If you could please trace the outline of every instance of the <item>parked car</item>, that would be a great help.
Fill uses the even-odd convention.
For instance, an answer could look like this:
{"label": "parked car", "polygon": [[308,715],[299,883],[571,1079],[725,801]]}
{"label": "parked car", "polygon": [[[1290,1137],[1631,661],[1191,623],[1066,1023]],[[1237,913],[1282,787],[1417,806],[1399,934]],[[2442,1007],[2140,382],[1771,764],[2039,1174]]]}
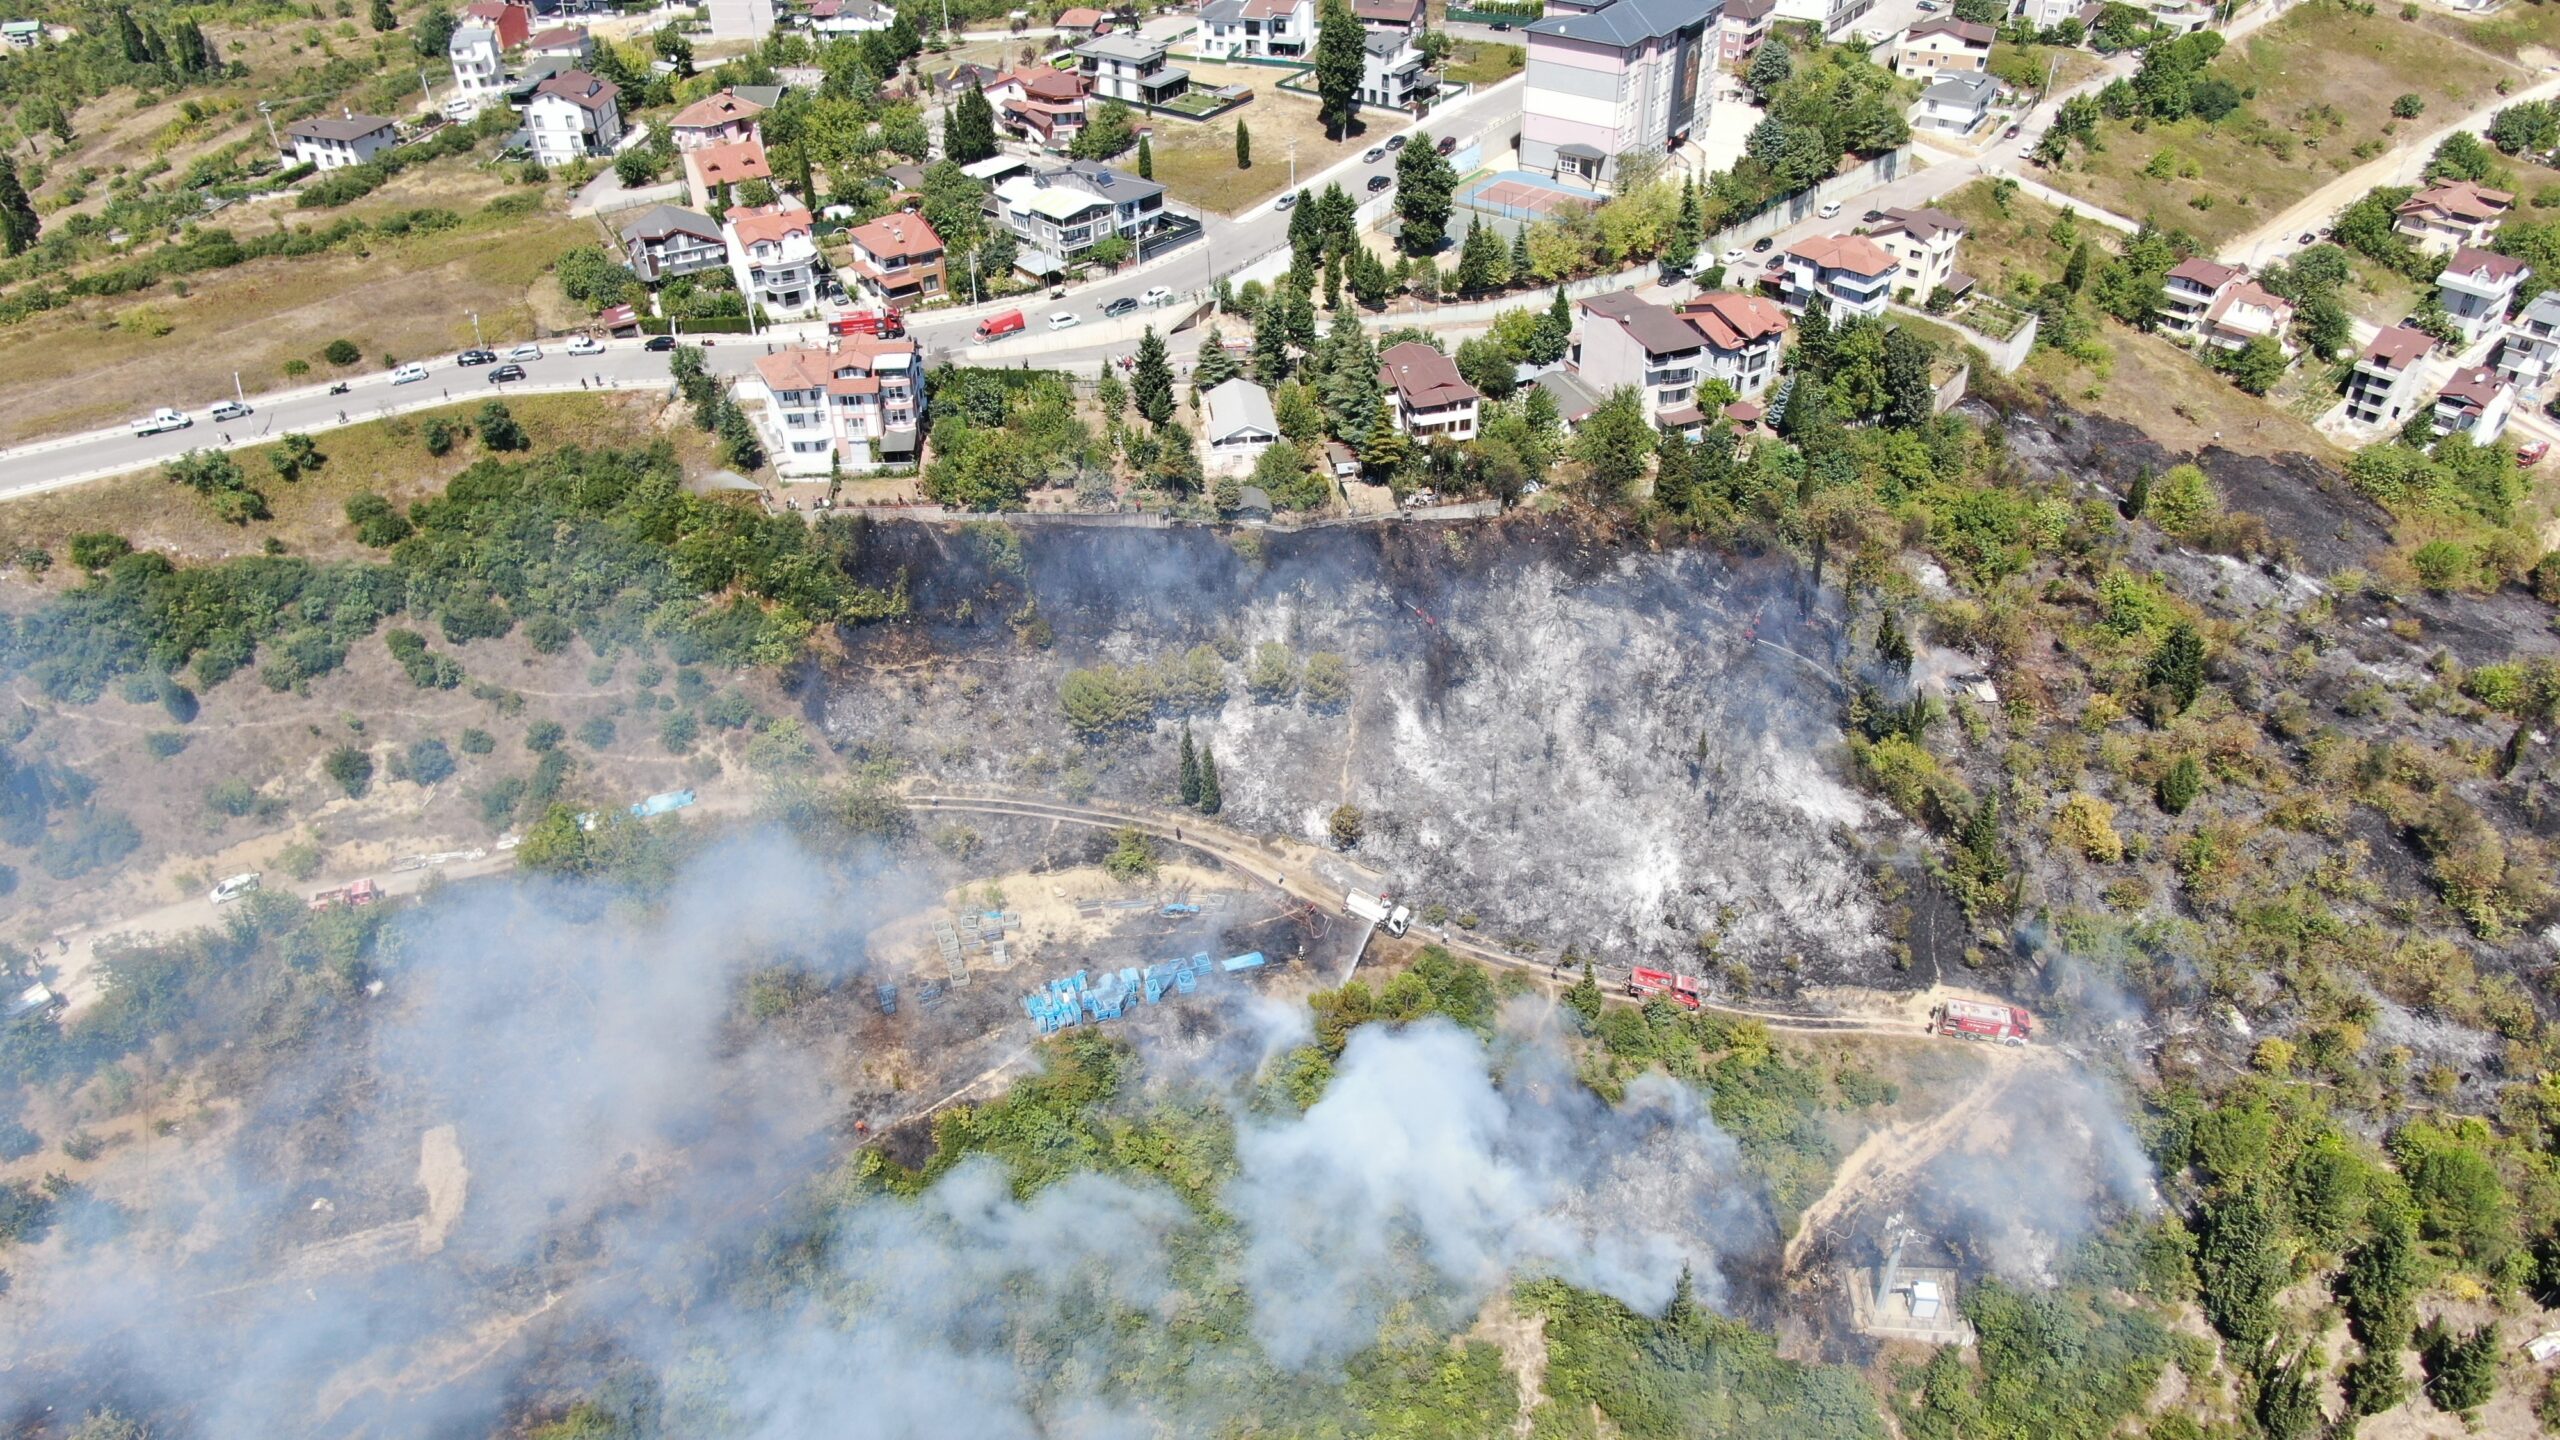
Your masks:
{"label": "parked car", "polygon": [[574,355],[594,355],[602,353],[604,349],[602,342],[593,336],[582,334],[572,339],[567,346],[568,353]]}
{"label": "parked car", "polygon": [[234,400],[219,403],[210,411],[212,419],[218,422],[226,422],[245,418],[252,414],[252,407],[243,401]]}
{"label": "parked car", "polygon": [[1292,191],[1283,194],[1275,203],[1274,210],[1283,211],[1291,209],[1298,201],[1298,192]]}
{"label": "parked car", "polygon": [[1370,177],[1366,188],[1372,193],[1384,191],[1392,185],[1392,177],[1384,174],[1380,174]]}
{"label": "parked car", "polygon": [[526,372],[520,364],[508,363],[499,366],[494,370],[489,378],[491,384],[501,384],[526,379]]}
{"label": "parked car", "polygon": [[1721,264],[1729,269],[1739,268],[1748,264],[1750,258],[1749,253],[1739,248],[1726,250],[1721,257]]}
{"label": "parked car", "polygon": [[537,343],[528,342],[516,346],[508,352],[507,358],[512,361],[534,361],[542,358],[543,352]]}
{"label": "parked car", "polygon": [[1754,242],[1750,248],[1753,254],[1764,254],[1774,247],[1774,237],[1764,236]]}
{"label": "parked car", "polygon": [[1147,290],[1142,297],[1142,303],[1149,307],[1159,307],[1172,303],[1175,297],[1169,287],[1157,286]]}
{"label": "parked car", "polygon": [[1386,151],[1383,146],[1372,147],[1363,154],[1362,159],[1363,163],[1370,164],[1376,163],[1384,157]]}
{"label": "parked car", "polygon": [[1438,154],[1445,157],[1453,153],[1459,143],[1456,136],[1450,135],[1441,137],[1435,147]]}
{"label": "parked car", "polygon": [[643,350],[649,352],[660,352],[671,351],[677,347],[678,341],[672,336],[654,336],[644,343]]}
{"label": "parked car", "polygon": [[470,349],[458,353],[455,360],[457,366],[468,367],[496,363],[497,357],[494,352],[484,349]]}
{"label": "parked car", "polygon": [[2529,466],[2539,463],[2550,451],[2550,442],[2537,439],[2520,444],[2516,451],[2516,461],[2519,466]]}
{"label": "parked car", "polygon": [[1492,24],[1491,29],[1497,32],[1507,32],[1513,28],[1512,22],[1505,20],[1499,20]]}
{"label": "parked car", "polygon": [[1135,312],[1140,306],[1136,298],[1124,296],[1108,302],[1103,308],[1102,313],[1105,318],[1113,318]]}
{"label": "parked car", "polygon": [[1824,201],[1818,207],[1817,212],[1818,218],[1829,219],[1838,216],[1841,210],[1841,205],[1836,201]]}
{"label": "parked car", "polygon": [[2022,126],[2018,124],[2010,124],[2003,132],[2003,139],[2016,139],[2022,134]]}
{"label": "parked car", "polygon": [[137,436],[146,436],[166,431],[188,428],[193,424],[192,419],[184,413],[168,407],[160,407],[148,416],[133,423],[133,433]]}
{"label": "parked car", "polygon": [[1072,312],[1061,311],[1052,313],[1048,318],[1048,327],[1052,332],[1074,327],[1080,324],[1080,316]]}
{"label": "parked car", "polygon": [[412,362],[400,366],[392,372],[391,383],[397,385],[423,381],[428,377],[428,371],[423,364]]}
{"label": "parked car", "polygon": [[2317,243],[2318,237],[2316,232],[2305,232],[2298,237],[2298,243],[2306,247]]}
{"label": "parked car", "polygon": [[212,889],[209,897],[212,904],[219,906],[260,889],[260,872],[246,872],[219,880]]}
{"label": "parked car", "polygon": [[1389,138],[1385,143],[1385,149],[1390,152],[1399,151],[1407,145],[1409,138],[1406,134],[1398,134]]}

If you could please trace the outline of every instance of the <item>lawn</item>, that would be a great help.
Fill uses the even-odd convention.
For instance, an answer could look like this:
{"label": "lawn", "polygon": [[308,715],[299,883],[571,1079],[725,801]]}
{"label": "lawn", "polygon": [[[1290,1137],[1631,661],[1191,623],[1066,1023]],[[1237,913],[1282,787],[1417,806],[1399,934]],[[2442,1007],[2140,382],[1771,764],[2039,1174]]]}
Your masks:
{"label": "lawn", "polygon": [[[329,370],[319,352],[337,337],[355,341],[371,369],[386,355],[407,358],[458,348],[473,335],[469,312],[478,311],[487,339],[522,338],[536,333],[536,304],[550,288],[543,272],[564,249],[596,239],[595,226],[560,215],[545,196],[545,210],[529,215],[473,214],[455,230],[369,240],[362,248],[260,260],[191,277],[182,296],[168,285],[142,295],[86,300],[0,330],[0,444],[96,427],[157,404],[192,407],[231,393],[234,371],[250,391],[285,386],[284,362],[304,359],[317,379]],[[402,176],[388,199],[366,201],[363,210],[435,203],[441,181],[432,176]],[[327,223],[336,213],[278,211],[235,218],[232,224]]]}
{"label": "lawn", "polygon": [[1490,85],[1520,73],[1525,67],[1525,50],[1522,46],[1461,41],[1454,43],[1442,73],[1448,82],[1478,86]]}
{"label": "lawn", "polygon": [[[15,554],[37,546],[56,556],[55,579],[75,580],[66,562],[69,536],[96,530],[123,534],[139,548],[155,548],[196,560],[257,553],[270,536],[295,553],[326,556],[360,554],[344,517],[345,500],[359,491],[372,490],[401,505],[436,492],[460,470],[484,456],[477,444],[466,440],[443,457],[429,456],[420,435],[431,417],[466,423],[481,403],[476,401],[336,430],[314,437],[327,461],[318,471],[291,485],[276,479],[265,447],[233,452],[234,459],[268,497],[272,520],[236,527],[215,520],[193,495],[166,482],[159,467],[0,502],[0,553]],[[657,437],[661,402],[645,395],[580,393],[507,396],[508,411],[522,424],[537,454],[571,444],[588,447],[645,444]],[[708,466],[707,438],[688,424],[668,430],[695,469]]]}
{"label": "lawn", "polygon": [[[2005,297],[2018,294],[2016,282],[2022,278],[2038,284],[2060,278],[2074,244],[2055,239],[2059,210],[2024,194],[2012,194],[2004,205],[1998,202],[1992,181],[1976,180],[1939,199],[1936,206],[1965,221],[1968,228],[1958,256],[1958,267],[1975,276],[1984,289]],[[2120,237],[2094,222],[2078,221],[2079,233],[2096,238],[2102,251],[2110,249]]]}
{"label": "lawn", "polygon": [[[2427,27],[2380,15],[2365,17],[2325,6],[2305,6],[2264,28],[2214,62],[2209,71],[2254,97],[2217,126],[2192,118],[2136,131],[2130,121],[2104,121],[2098,153],[2075,152],[2048,182],[2118,213],[2187,229],[2213,249],[2273,218],[2320,186],[2407,138],[2405,130],[2433,131],[2495,98],[2497,82],[2522,78],[2518,67]],[[2394,122],[2390,105],[2401,94],[2417,94],[2426,104],[2416,122]],[[2155,180],[2143,172],[2164,151],[2182,176]]]}
{"label": "lawn", "polygon": [[[1253,87],[1257,97],[1243,108],[1201,124],[1161,116],[1149,117],[1154,178],[1167,186],[1174,199],[1205,211],[1233,215],[1275,195],[1289,183],[1291,147],[1294,143],[1297,175],[1310,178],[1370,144],[1356,123],[1353,135],[1341,142],[1326,139],[1314,99],[1278,91],[1277,82],[1291,73],[1274,68],[1192,65],[1195,82],[1205,87],[1241,83]],[[1242,121],[1251,136],[1252,167],[1241,171],[1235,165],[1235,127]],[[1363,113],[1381,137],[1399,122],[1393,114],[1372,110]]]}

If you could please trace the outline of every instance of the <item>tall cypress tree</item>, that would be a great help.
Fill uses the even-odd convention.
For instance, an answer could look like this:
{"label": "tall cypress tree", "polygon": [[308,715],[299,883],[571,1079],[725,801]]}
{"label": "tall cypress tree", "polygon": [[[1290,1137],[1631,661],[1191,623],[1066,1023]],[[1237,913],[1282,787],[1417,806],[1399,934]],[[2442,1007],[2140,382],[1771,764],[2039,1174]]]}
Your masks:
{"label": "tall cypress tree", "polygon": [[1184,806],[1197,807],[1201,798],[1201,771],[1190,728],[1186,722],[1181,733],[1179,759],[1179,793]]}
{"label": "tall cypress tree", "polygon": [[1151,325],[1144,330],[1138,349],[1132,377],[1132,390],[1136,409],[1152,424],[1161,426],[1173,417],[1174,407],[1172,376],[1165,345]]}
{"label": "tall cypress tree", "polygon": [[1151,139],[1143,134],[1139,139],[1137,152],[1136,167],[1139,178],[1152,181],[1153,169]]}
{"label": "tall cypress tree", "polygon": [[32,246],[40,235],[41,223],[19,178],[14,159],[0,155],[0,246],[8,256],[16,256]]}
{"label": "tall cypress tree", "polygon": [[150,50],[141,30],[134,20],[129,10],[119,10],[117,14],[119,38],[126,57],[130,63],[139,64],[150,63]]}
{"label": "tall cypress tree", "polygon": [[1203,745],[1200,754],[1200,794],[1197,808],[1204,814],[1215,815],[1222,809],[1223,800],[1213,748]]}
{"label": "tall cypress tree", "polygon": [[1527,283],[1532,277],[1532,263],[1526,240],[1527,226],[1515,230],[1510,250],[1510,279],[1512,283]]}
{"label": "tall cypress tree", "polygon": [[1235,155],[1236,165],[1239,170],[1250,169],[1252,163],[1251,140],[1250,132],[1245,121],[1240,118],[1235,126]]}
{"label": "tall cypress tree", "polygon": [[1320,8],[1314,62],[1321,120],[1330,138],[1343,139],[1358,110],[1358,93],[1366,64],[1365,33],[1347,0],[1324,0]]}

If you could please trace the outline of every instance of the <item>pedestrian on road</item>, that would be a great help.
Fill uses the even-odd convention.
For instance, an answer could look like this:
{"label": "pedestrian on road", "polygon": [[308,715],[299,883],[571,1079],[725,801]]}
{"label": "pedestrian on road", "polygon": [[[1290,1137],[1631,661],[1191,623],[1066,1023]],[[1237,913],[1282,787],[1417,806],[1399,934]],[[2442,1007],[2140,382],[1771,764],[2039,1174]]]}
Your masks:
{"label": "pedestrian on road", "polygon": [[231,438],[226,431],[222,435],[222,441],[227,447],[231,442]]}
{"label": "pedestrian on road", "polygon": [[341,410],[338,413],[338,419],[339,423],[344,424],[347,420],[347,416],[345,411]]}
{"label": "pedestrian on road", "polygon": [[589,382],[586,377],[581,377],[581,386],[582,390],[590,389]]}

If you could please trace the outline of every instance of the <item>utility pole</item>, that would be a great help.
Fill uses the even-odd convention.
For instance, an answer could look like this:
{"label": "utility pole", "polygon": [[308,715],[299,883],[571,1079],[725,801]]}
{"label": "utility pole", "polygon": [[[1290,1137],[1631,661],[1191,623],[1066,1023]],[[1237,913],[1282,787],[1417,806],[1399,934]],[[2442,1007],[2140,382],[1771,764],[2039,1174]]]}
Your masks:
{"label": "utility pole", "polygon": [[1289,184],[1289,191],[1294,194],[1297,189],[1295,178],[1295,141],[1293,136],[1288,142]]}
{"label": "utility pole", "polygon": [[236,369],[234,373],[235,387],[235,398],[245,405],[245,391],[242,385],[240,372]]}
{"label": "utility pole", "polygon": [[257,109],[264,120],[272,148],[281,153],[283,148],[277,139],[272,119],[273,106],[270,102],[262,100],[257,103]]}
{"label": "utility pole", "polygon": [[479,312],[473,311],[468,313],[474,328],[474,349],[485,349],[485,342],[482,337],[482,332]]}

